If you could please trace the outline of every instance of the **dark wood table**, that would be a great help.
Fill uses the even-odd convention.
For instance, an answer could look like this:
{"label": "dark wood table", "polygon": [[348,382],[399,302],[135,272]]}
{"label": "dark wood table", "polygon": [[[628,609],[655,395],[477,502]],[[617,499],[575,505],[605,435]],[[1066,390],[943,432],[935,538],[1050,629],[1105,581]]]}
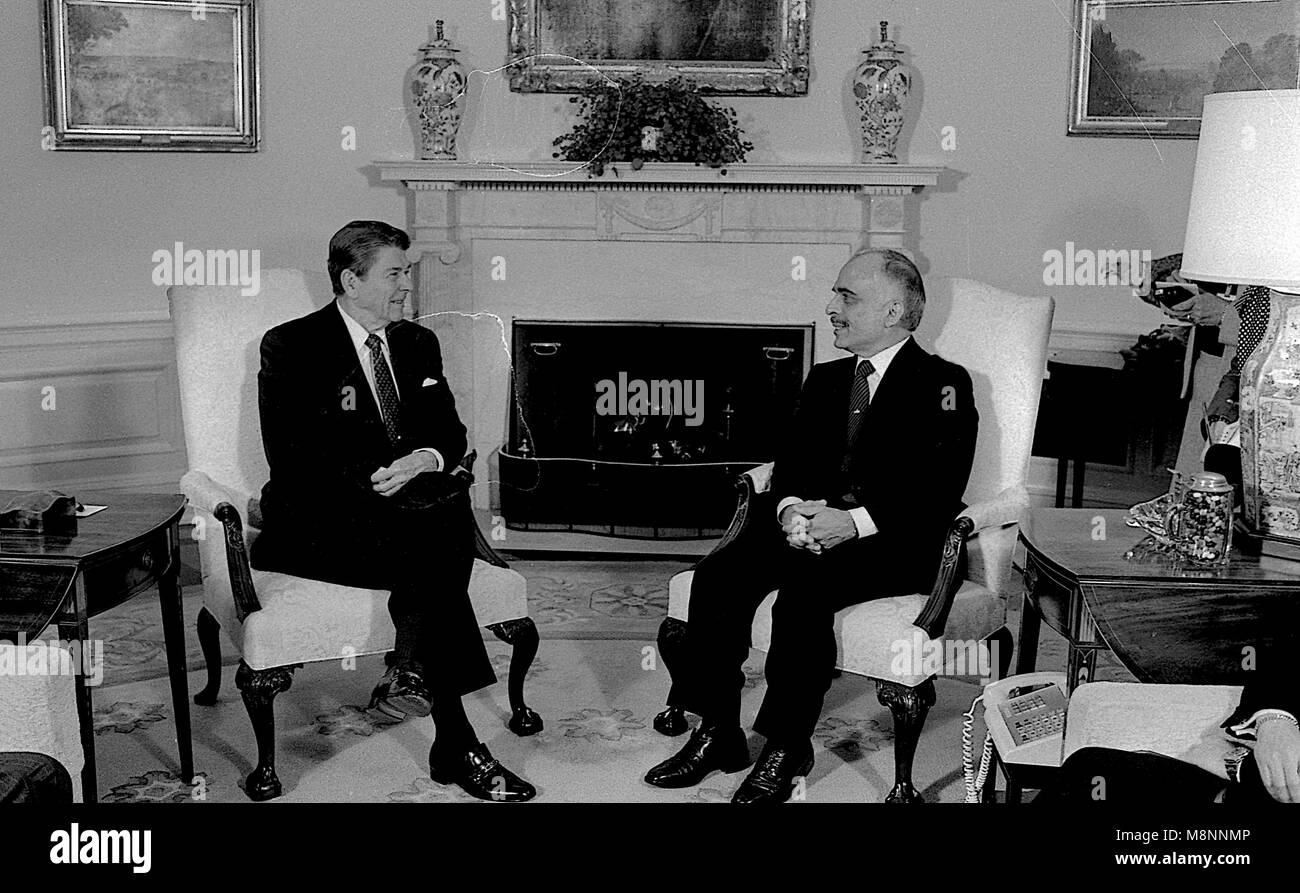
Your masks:
{"label": "dark wood table", "polygon": [[[61,636],[84,644],[89,640],[88,619],[154,587],[158,588],[174,711],[182,779],[192,783],[193,764],[180,581],[179,524],[186,500],[180,495],[116,495],[76,493],[81,504],[108,505],[107,509],[79,520],[75,535],[45,535],[13,530],[0,530],[0,638],[16,641],[21,634],[28,642],[40,636],[50,623],[57,624]],[[97,801],[92,702],[83,674],[75,675],[79,724],[84,751],[83,798],[88,803]],[[18,492],[0,490],[0,507],[8,503]]]}
{"label": "dark wood table", "polygon": [[1023,567],[1025,590],[1016,673],[1033,671],[1041,622],[1045,622],[1068,641],[1067,685],[1070,691],[1093,678],[1096,653],[1108,648],[1139,681],[1155,683],[1242,685],[1252,668],[1251,658],[1294,636],[1300,612],[1300,563],[1259,555],[1257,541],[1239,537],[1226,568],[1210,569],[1189,565],[1155,548],[1145,531],[1125,525],[1127,510],[1059,509],[1033,509],[1019,536],[1025,548]]}
{"label": "dark wood table", "polygon": [[[1144,530],[1126,525],[1127,509],[1035,508],[1019,533],[1025,552],[1020,564],[1025,584],[1015,673],[1034,672],[1041,624],[1045,623],[1068,641],[1067,691],[1093,679],[1097,651],[1108,649],[1139,681],[1150,683],[1244,685],[1254,657],[1287,638],[1293,640],[1300,625],[1300,564],[1258,554],[1258,540],[1238,538],[1228,567],[1214,570],[1190,565],[1158,549]],[[1019,803],[1023,787],[1040,788],[1054,780],[1055,768],[1005,762],[995,754],[995,765],[1007,776],[1007,803]],[[984,791],[985,802],[993,801],[994,772],[990,772]]]}

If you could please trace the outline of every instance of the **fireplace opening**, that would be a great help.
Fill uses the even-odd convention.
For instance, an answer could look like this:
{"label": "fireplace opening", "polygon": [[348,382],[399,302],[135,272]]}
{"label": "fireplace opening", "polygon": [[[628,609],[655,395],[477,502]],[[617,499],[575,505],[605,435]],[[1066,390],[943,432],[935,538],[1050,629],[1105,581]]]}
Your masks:
{"label": "fireplace opening", "polygon": [[744,471],[773,459],[780,434],[790,421],[813,355],[813,326],[680,323],[515,320],[512,331],[513,373],[508,440],[500,452],[500,501],[506,527],[523,530],[562,530],[642,538],[708,538],[724,533],[736,505],[735,478]]}

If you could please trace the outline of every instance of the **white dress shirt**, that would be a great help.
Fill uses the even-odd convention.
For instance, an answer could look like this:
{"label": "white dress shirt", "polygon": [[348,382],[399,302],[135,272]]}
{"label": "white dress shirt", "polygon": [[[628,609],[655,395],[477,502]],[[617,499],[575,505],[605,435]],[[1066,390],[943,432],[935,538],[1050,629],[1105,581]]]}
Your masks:
{"label": "white dress shirt", "polygon": [[[381,405],[376,385],[371,351],[366,342],[372,333],[346,312],[340,301],[335,302],[346,325],[358,356],[358,360],[377,407]],[[382,328],[372,334],[379,336],[382,352],[392,374],[394,389],[399,400],[401,396],[396,381],[396,376],[388,343],[386,328]],[[432,454],[436,463],[435,470],[441,471],[445,464],[442,455],[434,448],[416,448],[414,452],[427,452]]]}
{"label": "white dress shirt", "polygon": [[[859,357],[855,369],[865,360],[870,360],[874,371],[867,377],[870,388],[869,400],[873,401],[888,368],[899,351],[911,338],[910,334],[907,338],[867,358]],[[870,536],[879,531],[865,506],[848,510],[857,528],[859,538]],[[803,498],[790,496],[781,500],[777,508],[778,520],[786,507],[802,502]]]}
{"label": "white dress shirt", "polygon": [[1245,738],[1254,738],[1257,733],[1257,725],[1262,718],[1272,715],[1280,716],[1296,723],[1297,717],[1285,710],[1272,708],[1265,708],[1257,711],[1245,721],[1230,727],[1229,731],[1235,736]]}

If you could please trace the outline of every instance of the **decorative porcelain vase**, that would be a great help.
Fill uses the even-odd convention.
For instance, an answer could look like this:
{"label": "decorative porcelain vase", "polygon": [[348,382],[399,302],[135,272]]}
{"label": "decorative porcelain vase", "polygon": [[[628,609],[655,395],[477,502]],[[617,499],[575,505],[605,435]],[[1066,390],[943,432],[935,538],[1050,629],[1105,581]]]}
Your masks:
{"label": "decorative porcelain vase", "polygon": [[1253,532],[1300,546],[1300,296],[1271,291],[1268,326],[1258,346],[1244,362],[1240,382],[1240,434],[1245,522]]}
{"label": "decorative porcelain vase", "polygon": [[437,35],[421,49],[422,57],[416,68],[411,81],[411,90],[421,123],[421,160],[457,160],[456,140],[463,113],[463,99],[466,83],[465,68],[454,56],[459,52],[444,36],[444,21],[438,20],[435,26]]}
{"label": "decorative porcelain vase", "polygon": [[862,118],[864,163],[899,163],[895,153],[899,136],[904,124],[904,105],[910,90],[912,75],[911,68],[902,62],[903,52],[888,37],[888,23],[881,21],[880,26],[880,41],[863,51],[866,57],[856,70],[853,91]]}

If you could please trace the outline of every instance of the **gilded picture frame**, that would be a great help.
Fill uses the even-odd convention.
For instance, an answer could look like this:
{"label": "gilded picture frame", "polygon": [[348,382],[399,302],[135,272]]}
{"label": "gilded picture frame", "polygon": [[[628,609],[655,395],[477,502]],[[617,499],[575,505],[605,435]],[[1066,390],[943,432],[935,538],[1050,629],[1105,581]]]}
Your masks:
{"label": "gilded picture frame", "polygon": [[1297,89],[1297,68],[1300,64],[1300,0],[1074,0],[1072,82],[1068,135],[1195,139],[1199,136],[1203,96],[1210,93],[1258,89]]}
{"label": "gilded picture frame", "polygon": [[508,0],[508,38],[507,69],[512,92],[575,93],[597,79],[627,77],[639,72],[650,82],[684,74],[698,84],[702,92],[718,95],[804,96],[808,93],[811,0]]}
{"label": "gilded picture frame", "polygon": [[43,19],[46,124],[42,144],[47,149],[152,151],[253,152],[259,148],[260,78],[256,0],[44,0]]}

